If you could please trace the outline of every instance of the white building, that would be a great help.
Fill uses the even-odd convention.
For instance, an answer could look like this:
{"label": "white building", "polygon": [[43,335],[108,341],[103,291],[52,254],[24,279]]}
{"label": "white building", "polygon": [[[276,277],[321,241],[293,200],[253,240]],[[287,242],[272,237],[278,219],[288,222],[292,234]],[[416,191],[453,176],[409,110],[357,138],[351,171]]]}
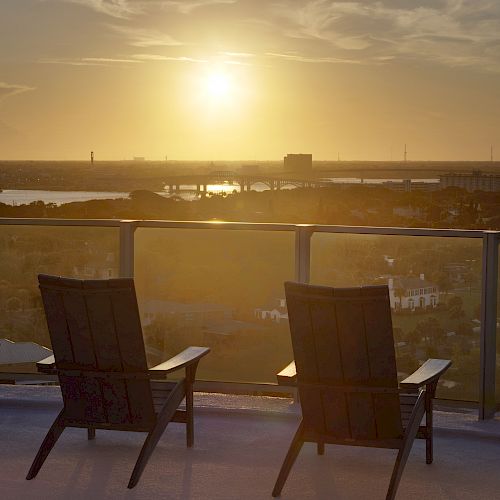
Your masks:
{"label": "white building", "polygon": [[439,303],[439,289],[437,285],[426,280],[424,274],[420,274],[420,278],[414,277],[403,277],[389,278],[388,281],[390,301],[391,308],[396,311],[401,310],[408,310],[413,311],[417,309],[435,308]]}
{"label": "white building", "polygon": [[274,322],[279,323],[284,320],[288,321],[288,314],[286,304],[286,299],[282,298],[276,299],[275,303],[274,303],[267,307],[257,308],[254,311],[255,317],[261,320],[270,320]]}

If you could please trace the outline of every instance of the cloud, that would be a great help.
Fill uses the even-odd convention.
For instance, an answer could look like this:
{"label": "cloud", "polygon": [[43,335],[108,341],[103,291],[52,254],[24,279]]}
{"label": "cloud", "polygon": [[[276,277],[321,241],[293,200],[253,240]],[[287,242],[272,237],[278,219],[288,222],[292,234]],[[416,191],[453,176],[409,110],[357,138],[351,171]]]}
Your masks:
{"label": "cloud", "polygon": [[[406,60],[437,64],[450,67],[466,66],[480,70],[500,72],[500,0],[361,0],[100,0],[44,0],[55,2],[63,2],[81,5],[114,19],[111,26],[103,23],[100,27],[111,29],[130,46],[147,50],[156,47],[211,47],[221,56],[223,48],[234,49],[235,53],[274,53],[282,55],[281,59],[299,62],[381,64],[394,64]],[[231,63],[244,63],[244,56],[226,54]],[[259,55],[253,59],[258,64]]]}
{"label": "cloud", "polygon": [[17,84],[11,84],[4,82],[0,82],[0,103],[6,99],[15,95],[23,93],[29,91],[35,90],[35,88],[29,86]]}
{"label": "cloud", "polygon": [[85,57],[87,58],[82,58],[83,61],[93,62],[112,63],[137,63],[137,61],[132,59],[126,59],[108,58],[98,57],[100,58],[92,57]]}
{"label": "cloud", "polygon": [[347,64],[360,64],[361,61],[354,59],[346,59],[331,57],[308,57],[298,54],[293,54],[275,53],[269,52],[264,55],[273,58],[277,58],[291,61],[295,61],[307,63],[319,63],[340,64],[338,63]]}
{"label": "cloud", "polygon": [[93,57],[84,57],[80,58],[71,59],[65,58],[41,58],[38,62],[42,64],[56,64],[74,66],[108,66],[116,64],[131,63],[139,63],[140,61],[133,59],[115,58]]}
{"label": "cloud", "polygon": [[189,14],[196,9],[212,5],[229,4],[236,3],[237,0],[185,0],[181,1],[161,0],[54,0],[56,1],[77,4],[84,6],[97,12],[111,17],[123,19],[128,19],[138,15],[146,14],[159,9],[176,11],[182,14]]}
{"label": "cloud", "polygon": [[159,46],[178,46],[183,44],[167,34],[153,29],[148,29],[126,26],[111,25],[110,27],[116,32],[124,35],[129,41],[129,45],[143,48]]}
{"label": "cloud", "polygon": [[[169,56],[158,54],[135,54],[131,56],[141,62],[159,62],[166,61],[179,62],[204,63],[214,62],[214,60],[219,60],[219,62],[223,64],[247,66],[251,65],[248,59],[255,56],[253,54],[243,53],[220,52],[219,55],[232,58],[228,59],[225,58],[221,59],[212,57],[208,58],[203,58],[187,56]],[[238,58],[242,58],[245,60],[238,60]]]}
{"label": "cloud", "polygon": [[180,1],[164,1],[159,3],[163,4],[163,8],[173,8],[179,12],[183,14],[190,14],[194,10],[199,8],[213,5],[234,4],[238,1],[236,0],[191,0],[193,1],[185,0]]}
{"label": "cloud", "polygon": [[102,14],[117,18],[128,18],[134,15],[140,14],[143,10],[143,4],[147,2],[136,2],[132,0],[56,0],[58,1],[82,5]]}
{"label": "cloud", "polygon": [[282,34],[290,39],[307,40],[316,43],[315,51],[322,59],[327,51],[335,57],[356,51],[360,60],[368,62],[378,59],[403,58],[424,60],[450,66],[474,66],[485,70],[500,71],[500,51],[494,49],[500,45],[500,2],[489,0],[426,0],[415,2],[404,0],[353,1],[335,2],[323,0],[310,0],[291,7],[291,2],[275,2],[271,8],[273,25],[280,27]]}
{"label": "cloud", "polygon": [[243,58],[250,58],[255,57],[255,54],[246,52],[239,52],[221,51],[223,52],[218,52],[222,55],[230,57]]}
{"label": "cloud", "polygon": [[139,61],[135,62],[144,61],[169,61],[188,62],[205,63],[209,61],[203,59],[191,58],[193,57],[179,56],[176,57],[172,56],[166,56],[155,54],[136,54],[132,56]]}

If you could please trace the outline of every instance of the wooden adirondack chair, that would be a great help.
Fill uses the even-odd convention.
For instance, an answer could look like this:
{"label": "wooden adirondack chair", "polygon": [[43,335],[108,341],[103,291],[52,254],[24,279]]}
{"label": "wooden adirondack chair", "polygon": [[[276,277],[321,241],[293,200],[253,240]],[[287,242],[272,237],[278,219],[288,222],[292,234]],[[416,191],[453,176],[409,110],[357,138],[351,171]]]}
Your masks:
{"label": "wooden adirondack chair", "polygon": [[[280,471],[272,495],[279,496],[293,464],[304,442],[316,442],[318,454],[324,454],[324,443],[397,449],[398,453],[386,498],[393,500],[413,442],[416,437],[426,439],[426,462],[432,463],[432,402],[439,377],[452,363],[448,360],[429,360],[412,375],[398,385],[389,296],[387,286],[372,286],[357,288],[334,288],[286,282],[285,289],[295,361],[278,374],[279,384],[297,386],[302,410],[302,418]],[[425,425],[421,424],[425,413]]]}
{"label": "wooden adirondack chair", "polygon": [[[35,477],[65,427],[88,428],[88,439],[95,438],[95,429],[102,429],[147,432],[148,434],[127,487],[132,488],[136,485],[149,458],[169,421],[186,423],[188,448],[193,445],[193,386],[198,361],[210,351],[204,347],[191,347],[167,361],[148,370],[133,279],[81,280],[39,275],[39,283],[54,354],[38,366],[44,371],[54,370],[58,374],[64,405],[45,438],[29,471],[27,480]],[[186,376],[179,381],[153,380],[166,378],[166,374],[182,368],[186,369]],[[185,397],[186,411],[177,408]]]}

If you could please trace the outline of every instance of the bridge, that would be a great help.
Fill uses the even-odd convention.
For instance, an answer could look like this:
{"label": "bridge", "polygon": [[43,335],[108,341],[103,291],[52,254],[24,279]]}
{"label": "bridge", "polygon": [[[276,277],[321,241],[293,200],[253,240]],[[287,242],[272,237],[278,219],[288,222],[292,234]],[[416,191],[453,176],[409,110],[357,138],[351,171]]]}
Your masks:
{"label": "bridge", "polygon": [[[173,176],[164,180],[165,186],[170,193],[191,191],[205,196],[207,192],[207,186],[212,185],[220,185],[239,186],[241,192],[250,191],[253,186],[258,183],[263,184],[271,190],[279,190],[286,186],[301,187],[311,187],[313,188],[331,186],[331,183],[327,181],[302,178],[291,178],[283,175],[243,174],[232,171],[215,171],[207,174],[180,176]],[[187,188],[182,186],[193,186]]]}

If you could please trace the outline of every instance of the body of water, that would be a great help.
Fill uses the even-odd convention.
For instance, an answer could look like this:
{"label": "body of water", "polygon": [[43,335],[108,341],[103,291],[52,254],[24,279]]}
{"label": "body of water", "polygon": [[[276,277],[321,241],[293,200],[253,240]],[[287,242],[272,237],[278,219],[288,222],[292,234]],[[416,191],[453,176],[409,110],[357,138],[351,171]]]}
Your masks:
{"label": "body of water", "polygon": [[[81,191],[24,190],[19,190],[5,189],[0,194],[0,203],[3,203],[16,206],[31,203],[37,201],[59,205],[72,202],[80,202],[92,200],[114,199],[129,198],[129,193],[123,192]],[[374,179],[348,178],[324,178],[320,180],[341,184],[380,184],[386,182],[402,182],[402,179],[382,179],[378,178]],[[176,196],[188,201],[192,201],[200,198],[196,192],[196,185],[181,185],[179,193],[164,191],[156,193],[166,197]],[[207,185],[207,193],[212,194],[220,194],[224,193],[229,194],[241,192],[241,187],[237,184],[224,183],[222,184]],[[271,189],[265,183],[257,182],[252,185],[252,191],[262,192]],[[426,179],[411,179],[412,182],[439,183],[439,179],[432,178]],[[285,185],[280,189],[293,189],[297,186],[291,184]]]}
{"label": "body of water", "polygon": [[0,194],[0,203],[12,205],[20,205],[27,204],[38,201],[42,201],[45,203],[54,203],[57,205],[79,201],[87,201],[95,199],[111,199],[128,198],[129,193],[121,192],[63,191],[39,190],[15,190],[5,189]]}

